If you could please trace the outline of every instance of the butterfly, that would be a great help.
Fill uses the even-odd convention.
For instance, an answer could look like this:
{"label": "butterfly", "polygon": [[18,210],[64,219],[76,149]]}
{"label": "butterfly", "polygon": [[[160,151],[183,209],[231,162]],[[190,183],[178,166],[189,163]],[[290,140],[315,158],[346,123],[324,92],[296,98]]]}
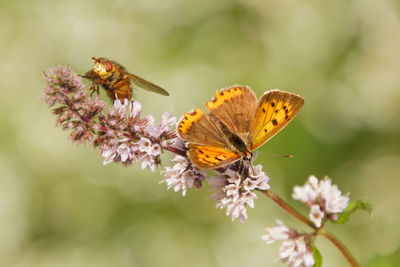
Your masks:
{"label": "butterfly", "polygon": [[226,166],[241,159],[250,160],[252,156],[252,151],[259,147],[270,139],[289,123],[298,113],[304,104],[304,99],[297,95],[275,89],[264,93],[258,101],[254,92],[248,86],[233,86],[216,92],[214,98],[205,103],[208,110],[208,116],[201,108],[196,108],[191,112],[185,113],[178,124],[177,134],[187,143],[187,154],[191,162],[197,167],[201,169],[213,169]]}
{"label": "butterfly", "polygon": [[132,83],[146,90],[168,96],[169,94],[166,90],[140,77],[126,71],[124,67],[115,61],[104,58],[97,58],[93,57],[94,63],[94,68],[85,73],[82,77],[92,80],[91,91],[92,95],[96,91],[99,95],[99,86],[101,85],[106,91],[108,96],[113,100],[118,98],[122,103],[125,98],[132,101]]}

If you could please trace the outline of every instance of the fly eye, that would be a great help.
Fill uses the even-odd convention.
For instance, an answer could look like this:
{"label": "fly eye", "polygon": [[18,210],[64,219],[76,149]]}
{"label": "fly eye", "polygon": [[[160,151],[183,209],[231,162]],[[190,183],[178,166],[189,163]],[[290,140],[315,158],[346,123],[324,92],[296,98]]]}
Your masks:
{"label": "fly eye", "polygon": [[113,66],[111,62],[107,62],[106,65],[106,71],[108,72],[112,70]]}

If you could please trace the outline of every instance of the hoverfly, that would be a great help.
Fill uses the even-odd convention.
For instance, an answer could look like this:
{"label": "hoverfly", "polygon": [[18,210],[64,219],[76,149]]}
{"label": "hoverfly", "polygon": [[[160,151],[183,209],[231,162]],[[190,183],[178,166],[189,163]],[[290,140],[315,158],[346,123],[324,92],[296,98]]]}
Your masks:
{"label": "hoverfly", "polygon": [[122,103],[126,98],[132,102],[132,83],[146,90],[168,96],[169,94],[166,90],[146,80],[126,71],[125,68],[116,62],[105,58],[99,58],[91,57],[94,61],[94,68],[89,71],[81,77],[89,79],[93,82],[90,88],[92,95],[95,91],[99,95],[99,86],[103,87],[106,91],[108,96],[113,100],[119,99]]}

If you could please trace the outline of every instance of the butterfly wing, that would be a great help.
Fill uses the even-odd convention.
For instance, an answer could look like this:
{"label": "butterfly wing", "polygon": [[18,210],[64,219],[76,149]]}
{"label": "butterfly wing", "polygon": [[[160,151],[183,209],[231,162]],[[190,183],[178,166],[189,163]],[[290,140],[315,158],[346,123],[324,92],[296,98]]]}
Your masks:
{"label": "butterfly wing", "polygon": [[143,89],[157,93],[163,95],[168,96],[169,94],[166,90],[157,85],[131,73],[126,72],[127,75],[132,82],[133,83]]}
{"label": "butterfly wing", "polygon": [[251,89],[245,86],[233,86],[216,92],[214,98],[205,104],[211,115],[215,116],[221,122],[233,133],[237,134],[244,140],[246,140],[257,106],[257,98]]}
{"label": "butterfly wing", "polygon": [[201,145],[189,143],[188,148],[189,148],[188,153],[189,158],[192,163],[197,167],[201,169],[213,169],[226,166],[242,158],[241,156],[228,149],[223,149],[225,148],[206,145]]}
{"label": "butterfly wing", "polygon": [[295,117],[302,107],[304,103],[304,99],[297,95],[279,90],[272,90],[267,92],[260,98],[257,109],[255,113],[254,119],[251,124],[247,142],[251,151],[262,145],[282,129]]}
{"label": "butterfly wing", "polygon": [[208,116],[204,112],[204,111],[196,107],[192,112],[188,113],[184,113],[184,116],[180,120],[177,131],[180,137],[189,143],[193,143],[202,145],[206,145],[220,147],[226,147],[227,143],[223,136],[219,130],[210,120]]}
{"label": "butterfly wing", "polygon": [[191,162],[199,168],[204,169],[216,168],[227,165],[241,158],[241,156],[229,149],[229,145],[226,140],[226,139],[217,127],[210,120],[203,110],[195,108],[193,112],[185,113],[178,124],[178,135],[188,143],[188,156]]}

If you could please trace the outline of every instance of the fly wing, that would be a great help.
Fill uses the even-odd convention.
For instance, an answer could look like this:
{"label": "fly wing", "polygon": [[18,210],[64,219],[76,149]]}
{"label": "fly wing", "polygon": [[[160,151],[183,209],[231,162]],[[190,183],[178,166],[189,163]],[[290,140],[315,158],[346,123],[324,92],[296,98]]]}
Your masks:
{"label": "fly wing", "polygon": [[168,96],[169,94],[166,90],[157,85],[131,73],[126,73],[131,82],[137,86],[138,86],[146,90],[150,91],[163,95]]}

